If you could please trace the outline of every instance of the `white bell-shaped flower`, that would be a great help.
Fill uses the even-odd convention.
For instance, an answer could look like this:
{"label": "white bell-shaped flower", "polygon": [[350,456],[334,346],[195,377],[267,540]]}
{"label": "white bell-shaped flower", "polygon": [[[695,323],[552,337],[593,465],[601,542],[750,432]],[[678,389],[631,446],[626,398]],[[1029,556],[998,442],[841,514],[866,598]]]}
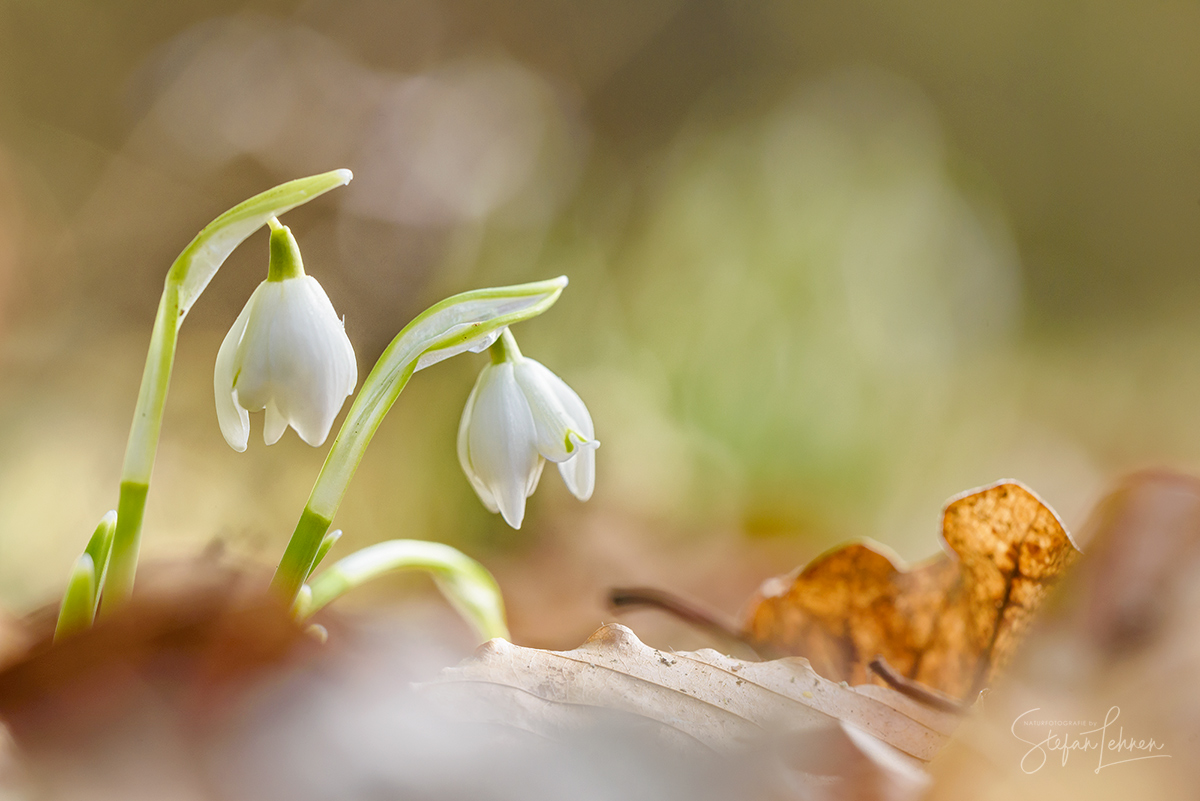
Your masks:
{"label": "white bell-shaped flower", "polygon": [[466,403],[458,433],[458,454],[461,466],[484,505],[492,512],[499,511],[510,526],[519,530],[525,513],[525,499],[535,491],[546,460],[556,462],[569,491],[584,502],[591,497],[594,485],[596,441],[591,416],[579,396],[556,375],[537,361],[522,356],[508,330],[492,348],[493,362],[482,370]]}
{"label": "white bell-shaped flower", "polygon": [[214,375],[214,388],[219,425],[226,440],[235,451],[246,451],[250,428],[248,412],[265,410],[264,441],[268,446],[277,442],[289,424],[308,445],[319,446],[326,440],[334,419],[357,382],[357,367],[353,348],[325,291],[314,278],[304,274],[299,250],[288,228],[272,223],[269,277],[256,288],[219,349]]}

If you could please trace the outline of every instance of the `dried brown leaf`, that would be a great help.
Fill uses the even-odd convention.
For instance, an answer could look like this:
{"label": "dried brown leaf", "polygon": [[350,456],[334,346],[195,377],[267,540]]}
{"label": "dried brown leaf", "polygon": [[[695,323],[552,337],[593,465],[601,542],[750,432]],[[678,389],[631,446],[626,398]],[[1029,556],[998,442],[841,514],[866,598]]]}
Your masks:
{"label": "dried brown leaf", "polygon": [[1194,678],[1200,671],[1200,506],[1200,478],[1154,470],[1129,476],[1095,508],[1081,532],[1089,555],[1064,581],[1052,606],[1039,620],[1003,682],[938,759],[932,799],[1037,799],[1105,801],[1128,798],[1192,799],[1200,785],[1200,761],[1193,756],[1200,738],[1200,691]]}
{"label": "dried brown leaf", "polygon": [[880,680],[867,667],[879,655],[901,675],[955,698],[967,698],[989,683],[1008,660],[1052,584],[1080,553],[1053,511],[1019,482],[1005,481],[952,498],[943,512],[942,537],[948,551],[910,570],[876,545],[854,542],[823,555],[795,574],[768,580],[753,601],[745,625],[745,638],[762,653],[806,656],[820,675],[858,685]]}
{"label": "dried brown leaf", "polygon": [[76,738],[86,739],[115,726],[148,685],[174,697],[184,717],[196,721],[213,714],[237,695],[230,689],[283,666],[300,653],[316,649],[315,643],[295,624],[286,606],[264,592],[265,581],[262,575],[243,573],[199,559],[150,565],[142,572],[140,589],[127,607],[89,629],[52,643],[54,615],[41,612],[25,626],[32,643],[0,671],[0,718],[24,747],[72,748]]}

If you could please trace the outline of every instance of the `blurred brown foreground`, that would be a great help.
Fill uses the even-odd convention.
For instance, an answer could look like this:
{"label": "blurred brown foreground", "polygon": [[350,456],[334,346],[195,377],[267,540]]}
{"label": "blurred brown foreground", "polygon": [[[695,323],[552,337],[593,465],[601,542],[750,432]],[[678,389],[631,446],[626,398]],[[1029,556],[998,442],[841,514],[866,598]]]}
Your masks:
{"label": "blurred brown foreground", "polygon": [[[888,772],[865,770],[861,757],[811,743],[791,743],[806,753],[786,753],[768,742],[730,742],[727,748],[669,745],[630,715],[592,708],[587,725],[548,740],[510,726],[471,724],[421,688],[464,654],[460,643],[429,621],[325,616],[326,642],[293,624],[286,611],[262,594],[266,575],[232,572],[213,559],[148,567],[134,605],[90,631],[50,646],[53,609],[5,623],[0,708],[7,729],[1,798],[176,799],[357,799],[918,798],[923,784],[888,784]],[[970,709],[947,747],[930,764],[930,798],[1186,798],[1200,780],[1194,753],[1200,730],[1200,696],[1191,680],[1200,668],[1200,480],[1173,473],[1142,473],[1128,479],[1098,506],[1080,538],[1085,556],[1052,597],[1009,672]]]}

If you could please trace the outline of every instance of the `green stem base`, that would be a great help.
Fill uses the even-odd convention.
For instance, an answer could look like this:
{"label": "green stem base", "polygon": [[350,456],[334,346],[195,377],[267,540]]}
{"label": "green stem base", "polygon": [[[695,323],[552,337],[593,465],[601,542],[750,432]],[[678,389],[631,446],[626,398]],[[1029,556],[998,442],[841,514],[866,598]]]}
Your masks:
{"label": "green stem base", "polygon": [[131,597],[140,546],[141,533],[149,484],[127,481],[123,481],[120,486],[116,527],[114,531],[108,570],[104,585],[100,611],[102,616],[107,616],[123,605]]}
{"label": "green stem base", "polygon": [[313,567],[314,559],[331,524],[331,519],[323,517],[306,507],[299,520],[271,583],[271,587],[286,604],[291,604]]}

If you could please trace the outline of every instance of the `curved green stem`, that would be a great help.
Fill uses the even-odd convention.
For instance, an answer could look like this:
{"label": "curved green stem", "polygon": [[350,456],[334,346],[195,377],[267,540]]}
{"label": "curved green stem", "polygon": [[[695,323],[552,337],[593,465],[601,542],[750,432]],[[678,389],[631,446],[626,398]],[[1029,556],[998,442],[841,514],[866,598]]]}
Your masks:
{"label": "curved green stem", "polygon": [[310,584],[311,595],[299,612],[301,617],[307,617],[351,589],[380,576],[397,571],[420,570],[431,573],[444,596],[477,631],[483,641],[498,637],[508,639],[503,600],[497,583],[492,575],[479,563],[454,548],[440,543],[412,540],[391,540],[369,546],[346,557],[318,575]]}
{"label": "curved green stem", "polygon": [[101,608],[105,615],[124,604],[132,592],[147,493],[149,488],[180,326],[188,311],[234,248],[270,219],[352,180],[350,170],[338,170],[282,184],[239,204],[208,224],[181,253],[168,271],[155,322],[125,456],[108,579]]}
{"label": "curved green stem", "polygon": [[310,572],[320,544],[375,431],[415,371],[467,350],[478,352],[491,346],[507,326],[535,317],[554,304],[567,284],[566,276],[550,280],[514,286],[469,291],[436,303],[408,324],[392,341],[365,380],[328,455],[271,583],[274,590],[291,603]]}

